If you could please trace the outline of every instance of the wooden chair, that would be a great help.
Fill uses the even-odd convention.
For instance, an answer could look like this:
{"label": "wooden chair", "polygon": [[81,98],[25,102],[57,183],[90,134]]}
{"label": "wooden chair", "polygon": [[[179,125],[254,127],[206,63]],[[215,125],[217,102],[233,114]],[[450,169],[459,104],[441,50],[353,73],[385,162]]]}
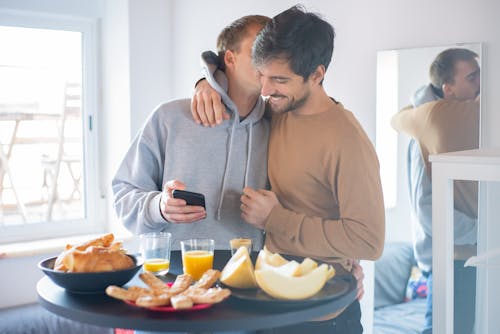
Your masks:
{"label": "wooden chair", "polygon": [[[17,134],[20,122],[27,120],[29,121],[39,119],[44,119],[52,117],[54,115],[42,114],[38,113],[39,106],[38,103],[25,102],[27,103],[16,103],[0,104],[0,121],[13,122],[14,124],[10,138],[7,143],[0,142],[0,218],[0,226],[3,222],[3,217],[4,209],[6,206],[3,199],[5,190],[8,189],[13,193],[18,213],[21,217],[23,222],[27,223],[27,215],[26,208],[18,193],[16,185],[10,168],[9,163],[14,145],[20,143],[24,143],[24,138],[19,138]],[[5,178],[9,181],[9,185],[5,186],[4,182]],[[4,152],[4,145],[6,149]]]}
{"label": "wooden chair", "polygon": [[67,134],[66,128],[68,120],[81,117],[81,85],[78,83],[66,83],[65,87],[63,103],[63,110],[59,124],[58,133],[58,144],[56,156],[51,156],[44,154],[41,159],[43,170],[43,182],[42,187],[46,189],[48,198],[47,199],[48,203],[46,215],[46,221],[52,220],[53,208],[56,201],[59,200],[58,188],[61,169],[61,165],[65,165],[73,181],[72,190],[68,200],[81,199],[80,185],[82,170],[78,172],[76,168],[81,167],[82,159],[82,154],[71,154],[67,152],[66,145],[72,142],[82,142],[82,136],[75,137]]}

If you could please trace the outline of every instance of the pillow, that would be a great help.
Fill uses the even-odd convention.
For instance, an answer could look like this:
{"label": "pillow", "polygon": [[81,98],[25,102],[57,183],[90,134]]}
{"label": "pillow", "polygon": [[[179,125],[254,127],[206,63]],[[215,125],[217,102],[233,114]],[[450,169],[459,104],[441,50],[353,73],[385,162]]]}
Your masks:
{"label": "pillow", "polygon": [[406,294],[406,301],[422,298],[427,298],[427,280],[418,267],[414,266],[411,271],[411,274],[408,282]]}
{"label": "pillow", "polygon": [[375,262],[375,275],[374,298],[374,307],[379,308],[389,305],[401,303],[405,301],[407,287],[412,267],[416,264],[413,253],[412,243],[394,242],[385,245],[383,254],[381,258]]}

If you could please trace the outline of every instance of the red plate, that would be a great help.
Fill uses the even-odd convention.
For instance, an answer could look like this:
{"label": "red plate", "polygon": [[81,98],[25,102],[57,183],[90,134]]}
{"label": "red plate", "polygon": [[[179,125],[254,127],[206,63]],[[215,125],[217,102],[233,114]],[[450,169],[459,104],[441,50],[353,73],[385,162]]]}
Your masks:
{"label": "red plate", "polygon": [[[125,300],[125,303],[138,307],[139,307],[155,311],[168,312],[176,312],[195,311],[200,310],[212,307],[215,304],[194,304],[191,308],[187,309],[176,309],[171,306],[161,306],[143,307],[136,305],[135,301],[133,301]],[[168,282],[166,283],[170,288],[173,284],[173,282]]]}
{"label": "red plate", "polygon": [[[155,311],[168,312],[176,312],[195,311],[204,309],[209,308],[215,304],[194,304],[191,308],[187,309],[176,309],[171,306],[160,306],[144,307],[140,307],[147,309]],[[134,301],[131,301],[125,300],[125,303],[138,307]]]}

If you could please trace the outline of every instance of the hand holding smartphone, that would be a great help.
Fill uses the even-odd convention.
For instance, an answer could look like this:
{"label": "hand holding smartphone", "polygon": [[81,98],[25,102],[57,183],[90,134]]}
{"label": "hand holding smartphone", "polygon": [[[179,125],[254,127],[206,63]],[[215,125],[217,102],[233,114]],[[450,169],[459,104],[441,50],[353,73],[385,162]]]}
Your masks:
{"label": "hand holding smartphone", "polygon": [[177,198],[186,200],[187,205],[200,206],[201,206],[206,209],[205,202],[205,198],[203,194],[199,193],[182,190],[174,189],[172,193],[173,198]]}

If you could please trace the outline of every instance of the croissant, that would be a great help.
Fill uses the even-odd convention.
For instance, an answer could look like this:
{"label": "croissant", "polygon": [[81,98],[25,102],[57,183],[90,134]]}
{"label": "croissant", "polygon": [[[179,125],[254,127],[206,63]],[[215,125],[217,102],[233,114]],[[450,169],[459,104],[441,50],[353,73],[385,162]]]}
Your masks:
{"label": "croissant", "polygon": [[56,270],[71,272],[95,272],[119,270],[129,268],[133,266],[133,260],[122,251],[121,247],[121,243],[113,243],[114,238],[113,234],[108,234],[102,237],[88,241],[82,244],[73,246],[67,245],[65,250],[57,257],[54,268]]}

